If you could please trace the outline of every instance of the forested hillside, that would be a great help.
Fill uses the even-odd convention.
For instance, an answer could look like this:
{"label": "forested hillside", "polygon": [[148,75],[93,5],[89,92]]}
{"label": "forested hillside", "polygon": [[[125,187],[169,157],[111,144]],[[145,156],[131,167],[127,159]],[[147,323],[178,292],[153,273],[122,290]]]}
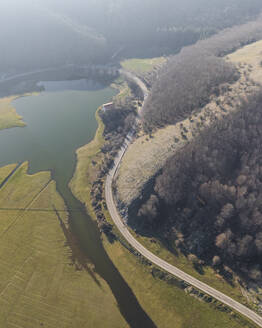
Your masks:
{"label": "forested hillside", "polygon": [[169,159],[156,181],[153,193],[148,200],[141,208],[138,214],[142,223],[147,230],[158,231],[171,249],[178,248],[187,254],[193,254],[206,263],[222,269],[223,264],[253,280],[262,279],[261,269],[262,231],[262,90],[259,95],[243,103],[240,108],[225,119],[218,121]]}
{"label": "forested hillside", "polygon": [[162,70],[158,79],[155,83],[151,93],[147,100],[143,115],[143,122],[144,128],[147,132],[155,128],[161,127],[170,124],[174,124],[183,119],[191,115],[193,111],[198,111],[209,102],[212,96],[222,94],[226,83],[231,83],[238,78],[237,72],[233,65],[228,63],[221,57],[237,49],[244,45],[255,41],[262,37],[262,17],[252,23],[248,23],[238,27],[238,26],[222,32],[210,38],[198,42],[194,45],[185,48],[177,55],[171,58]]}
{"label": "forested hillside", "polygon": [[12,0],[0,2],[0,40],[1,44],[0,63],[0,73],[23,71],[43,67],[62,65],[70,63],[78,64],[82,63],[87,64],[95,62],[106,63],[126,57],[152,57],[171,54],[180,50],[183,46],[192,44],[217,32],[222,29],[251,20],[262,10],[262,4],[260,0],[251,0],[247,4],[246,0],[190,0],[182,1],[164,0],[125,1],[101,0],[92,1],[70,0],[65,1],[59,0]]}

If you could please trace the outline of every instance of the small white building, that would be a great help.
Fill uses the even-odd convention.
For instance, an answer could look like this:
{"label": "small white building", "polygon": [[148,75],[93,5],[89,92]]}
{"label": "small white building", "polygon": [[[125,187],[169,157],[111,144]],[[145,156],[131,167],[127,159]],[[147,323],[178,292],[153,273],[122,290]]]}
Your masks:
{"label": "small white building", "polygon": [[102,110],[105,111],[112,108],[113,106],[113,102],[108,103],[102,105]]}

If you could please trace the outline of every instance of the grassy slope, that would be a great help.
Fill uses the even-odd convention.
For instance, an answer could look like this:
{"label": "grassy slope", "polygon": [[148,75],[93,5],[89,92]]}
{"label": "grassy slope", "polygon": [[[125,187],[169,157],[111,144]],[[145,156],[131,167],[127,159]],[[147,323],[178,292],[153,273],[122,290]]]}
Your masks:
{"label": "grassy slope", "polygon": [[11,102],[17,98],[16,96],[11,96],[13,97],[4,98],[0,98],[0,130],[13,127],[22,127],[26,124],[22,121],[22,117],[17,114],[11,103]]}
{"label": "grassy slope", "polygon": [[135,58],[122,61],[121,64],[122,67],[127,70],[132,72],[140,74],[142,73],[146,73],[151,71],[156,67],[164,63],[167,60],[163,57],[157,57],[159,58],[139,59]]}
{"label": "grassy slope", "polygon": [[241,64],[245,63],[246,64],[251,65],[252,70],[250,76],[250,78],[257,82],[261,84],[262,82],[262,68],[261,66],[262,58],[261,54],[262,50],[262,40],[246,46],[238,50],[232,54],[228,56],[228,60],[236,64]]}
{"label": "grassy slope", "polygon": [[[55,212],[32,212],[26,211],[0,211],[0,328],[27,328],[46,327],[53,328],[105,327],[105,321],[108,327],[127,327],[119,312],[114,298],[107,284],[98,277],[92,274],[92,270],[88,266],[84,269],[77,250],[77,245],[73,244],[67,224],[67,212],[61,212],[61,226]],[[0,190],[0,207],[29,208],[39,208],[50,209],[54,206],[59,209],[66,209],[63,200],[56,191],[55,182],[51,180],[49,172],[43,172],[33,175],[27,175],[27,163],[24,163]],[[0,168],[0,175],[1,179],[11,171],[13,166]],[[68,247],[69,243],[74,247]]]}
{"label": "grassy slope", "polygon": [[[187,295],[179,288],[153,278],[148,268],[136,260],[136,257],[127,251],[119,242],[109,243],[104,235],[103,238],[103,243],[110,257],[133,291],[138,299],[141,305],[159,328],[193,328],[228,327],[232,328],[245,326],[236,321],[228,315],[212,308],[207,304]],[[95,216],[90,203],[90,196],[91,182],[96,173],[96,167],[91,163],[92,159],[98,162],[102,159],[100,149],[103,144],[103,124],[97,115],[98,122],[99,126],[94,140],[89,144],[81,148],[77,152],[77,166],[75,174],[70,184],[71,189],[77,198],[84,203],[95,221]],[[110,219],[105,211],[106,216]]]}

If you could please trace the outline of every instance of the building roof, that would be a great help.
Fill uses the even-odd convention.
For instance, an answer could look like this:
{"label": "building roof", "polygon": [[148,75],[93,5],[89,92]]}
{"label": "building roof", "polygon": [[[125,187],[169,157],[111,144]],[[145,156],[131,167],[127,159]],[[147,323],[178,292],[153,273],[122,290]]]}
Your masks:
{"label": "building roof", "polygon": [[108,102],[110,103],[103,104],[103,108],[104,107],[112,106],[113,104],[113,102]]}

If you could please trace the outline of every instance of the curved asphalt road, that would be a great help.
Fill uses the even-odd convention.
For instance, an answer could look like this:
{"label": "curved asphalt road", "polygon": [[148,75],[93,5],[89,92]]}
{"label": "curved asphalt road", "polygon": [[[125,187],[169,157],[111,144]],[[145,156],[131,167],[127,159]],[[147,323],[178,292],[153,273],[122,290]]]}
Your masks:
{"label": "curved asphalt road", "polygon": [[[121,162],[121,160],[133,138],[130,134],[126,139],[124,144],[115,159],[113,167],[108,174],[105,185],[105,196],[108,209],[111,216],[115,224],[123,236],[133,248],[153,263],[164,270],[195,287],[198,289],[220,301],[250,319],[260,327],[262,327],[262,318],[258,314],[226,295],[193,277],[158,257],[152,253],[136,240],[128,230],[127,226],[124,224],[115,204],[112,189],[112,184],[113,180]],[[147,97],[148,91],[144,83],[135,76],[128,72],[121,70],[120,72],[127,77],[135,81],[143,91],[145,98]]]}

